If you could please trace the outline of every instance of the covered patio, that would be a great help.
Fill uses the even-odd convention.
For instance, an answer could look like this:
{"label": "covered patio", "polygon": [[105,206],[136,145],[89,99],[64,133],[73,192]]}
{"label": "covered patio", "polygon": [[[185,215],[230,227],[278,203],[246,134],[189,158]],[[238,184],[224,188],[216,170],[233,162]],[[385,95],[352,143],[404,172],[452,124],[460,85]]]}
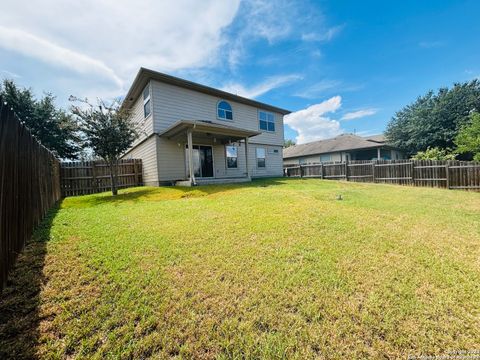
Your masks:
{"label": "covered patio", "polygon": [[[225,124],[202,120],[180,120],[158,135],[165,139],[177,142],[179,144],[185,143],[186,147],[186,179],[177,182],[176,185],[187,186],[193,186],[201,184],[207,184],[233,182],[245,182],[251,180],[248,157],[249,151],[249,138],[261,134],[257,131],[239,128]],[[234,177],[220,177],[216,176],[213,165],[213,146],[223,146],[236,143],[240,146],[244,146],[244,172]]]}

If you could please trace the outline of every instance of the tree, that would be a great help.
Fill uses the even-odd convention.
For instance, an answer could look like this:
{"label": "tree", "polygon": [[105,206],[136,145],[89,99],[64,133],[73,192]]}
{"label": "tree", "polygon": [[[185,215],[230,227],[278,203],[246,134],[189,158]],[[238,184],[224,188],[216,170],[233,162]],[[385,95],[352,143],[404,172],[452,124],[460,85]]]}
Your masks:
{"label": "tree", "polygon": [[436,93],[430,91],[396,113],[387,126],[386,135],[387,139],[393,146],[397,147],[410,156],[420,151],[424,151],[428,148],[435,148],[446,149],[455,147],[454,140],[461,127],[469,121],[470,112],[480,108],[480,80],[474,80],[466,83],[456,83],[451,89],[443,88]]}
{"label": "tree", "polygon": [[473,159],[480,162],[480,113],[476,112],[471,114],[469,123],[464,125],[460,130],[454,142],[458,145],[457,151],[460,153],[469,153],[473,154]]}
{"label": "tree", "polygon": [[296,142],[295,141],[291,139],[288,139],[284,141],[284,148],[288,148],[288,147],[296,145]]}
{"label": "tree", "polygon": [[85,106],[72,106],[72,113],[78,118],[84,142],[84,147],[91,149],[94,153],[105,161],[109,165],[111,176],[111,190],[113,195],[117,195],[118,163],[122,154],[131,147],[138,135],[135,125],[131,120],[130,111],[121,107],[120,101],[116,100],[109,104],[101,100],[95,105],[90,104],[87,100],[80,100],[74,97],[70,97],[72,101],[81,101]]}
{"label": "tree", "polygon": [[433,148],[428,147],[426,151],[420,151],[412,157],[412,159],[419,160],[455,160],[456,156],[457,155],[453,153],[452,154],[451,149],[441,149],[437,147]]}
{"label": "tree", "polygon": [[39,100],[35,99],[31,89],[20,89],[12,80],[5,80],[0,88],[0,94],[5,102],[11,106],[21,121],[23,121],[33,134],[42,144],[53,152],[57,157],[65,159],[76,159],[80,151],[78,126],[73,117],[55,106],[55,97],[49,93]]}

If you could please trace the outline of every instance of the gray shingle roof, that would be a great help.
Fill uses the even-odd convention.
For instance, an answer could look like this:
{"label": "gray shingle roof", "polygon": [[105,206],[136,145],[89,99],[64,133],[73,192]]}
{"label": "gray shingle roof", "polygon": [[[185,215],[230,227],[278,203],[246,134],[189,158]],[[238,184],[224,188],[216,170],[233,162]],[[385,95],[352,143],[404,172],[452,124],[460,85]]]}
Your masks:
{"label": "gray shingle roof", "polygon": [[343,134],[331,139],[329,139],[316,141],[304,144],[297,145],[286,148],[283,151],[284,158],[290,158],[309,155],[313,155],[360,149],[376,148],[376,147],[385,145],[385,140],[383,135],[378,135],[367,137],[366,138],[351,134]]}

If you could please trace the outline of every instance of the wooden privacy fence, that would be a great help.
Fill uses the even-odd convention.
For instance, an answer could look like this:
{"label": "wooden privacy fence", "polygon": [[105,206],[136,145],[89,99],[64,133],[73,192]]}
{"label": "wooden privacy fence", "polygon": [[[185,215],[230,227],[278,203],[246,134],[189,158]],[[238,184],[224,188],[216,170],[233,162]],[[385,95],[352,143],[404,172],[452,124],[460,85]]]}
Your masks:
{"label": "wooden privacy fence", "polygon": [[[61,165],[61,185],[62,193],[63,197],[90,194],[107,191],[111,190],[111,174],[109,166],[103,161],[81,161],[79,162],[63,162]],[[142,164],[141,159],[131,159],[127,160],[120,160],[118,168],[118,189],[142,185]]]}
{"label": "wooden privacy fence", "polygon": [[4,288],[8,273],[25,244],[30,238],[34,228],[40,222],[47,212],[61,197],[59,176],[60,170],[60,163],[51,152],[40,144],[17,117],[0,96],[0,290]]}
{"label": "wooden privacy fence", "polygon": [[357,161],[329,162],[285,167],[285,175],[291,177],[311,177],[327,179],[341,179],[349,181],[362,182],[386,183],[430,187],[438,187],[451,189],[480,190],[480,163],[476,162],[456,161],[418,160],[361,160]]}

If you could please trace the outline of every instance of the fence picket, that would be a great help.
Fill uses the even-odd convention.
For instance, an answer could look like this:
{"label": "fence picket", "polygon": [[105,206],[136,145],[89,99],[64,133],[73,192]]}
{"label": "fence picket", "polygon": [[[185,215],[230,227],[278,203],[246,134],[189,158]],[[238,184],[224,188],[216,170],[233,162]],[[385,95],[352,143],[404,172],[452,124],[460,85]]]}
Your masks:
{"label": "fence picket", "polygon": [[284,174],[289,177],[319,177],[325,179],[343,179],[347,181],[377,182],[428,187],[438,187],[450,189],[480,190],[480,162],[470,162],[454,160],[447,161],[433,160],[363,160],[351,160],[349,161],[319,163],[303,165],[286,166]]}
{"label": "fence picket", "polygon": [[51,152],[38,142],[27,127],[17,117],[8,104],[0,97],[0,292],[5,285],[9,271],[13,266],[18,255],[32,235],[33,231],[54,204],[61,198],[59,174],[60,163]]}
{"label": "fence picket", "polygon": [[[91,194],[100,192],[109,191],[111,187],[110,168],[104,161],[96,161],[80,162],[62,162],[60,170],[61,188],[63,197]],[[120,160],[118,168],[118,189],[142,185],[142,166],[141,159],[130,159],[126,160]]]}

